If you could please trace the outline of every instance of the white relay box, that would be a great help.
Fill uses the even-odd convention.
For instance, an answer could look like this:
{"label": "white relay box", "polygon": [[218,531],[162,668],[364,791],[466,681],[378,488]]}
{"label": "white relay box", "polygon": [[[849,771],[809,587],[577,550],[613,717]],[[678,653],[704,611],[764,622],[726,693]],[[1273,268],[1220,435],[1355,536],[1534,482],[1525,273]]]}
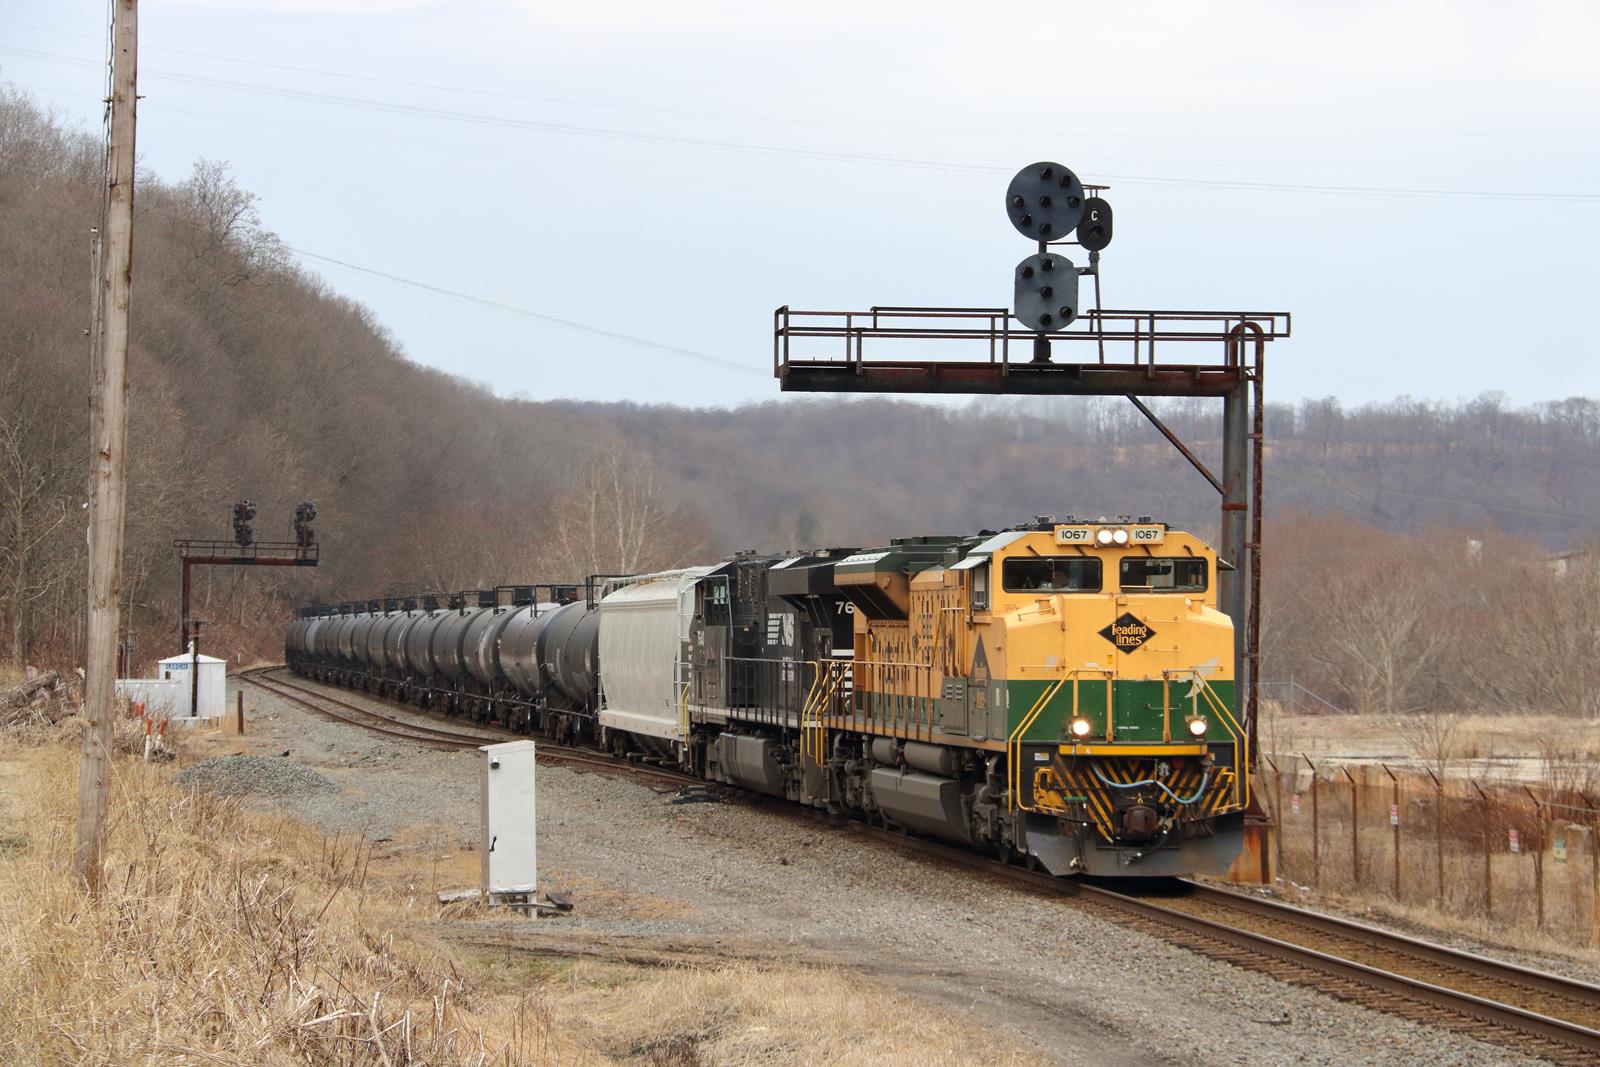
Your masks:
{"label": "white relay box", "polygon": [[536,832],[535,743],[530,740],[482,746],[481,791],[482,843],[481,888],[485,894],[532,894],[536,888]]}

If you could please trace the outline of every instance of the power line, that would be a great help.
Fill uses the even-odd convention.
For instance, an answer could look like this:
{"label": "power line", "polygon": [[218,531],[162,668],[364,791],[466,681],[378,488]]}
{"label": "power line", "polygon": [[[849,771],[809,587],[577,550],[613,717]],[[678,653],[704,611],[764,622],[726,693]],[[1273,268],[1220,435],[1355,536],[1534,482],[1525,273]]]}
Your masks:
{"label": "power line", "polygon": [[[617,176],[638,177],[647,168],[592,165],[611,161],[607,157],[568,152],[562,153],[543,152],[536,156],[444,139],[382,132],[376,130],[337,126],[144,102],[145,112],[187,115],[221,121],[371,143],[401,145],[458,158],[464,156],[525,164],[549,164],[551,157],[588,162],[579,165],[563,164],[562,170]],[[1353,236],[1445,238],[1471,240],[1597,241],[1600,235],[1578,232],[1568,233],[1398,229],[1373,227],[1327,226],[1251,221],[1226,220],[1227,227],[1261,231],[1316,232]],[[826,188],[803,188],[772,186],[654,168],[654,175],[666,181],[788,196],[811,196],[867,202],[967,210],[973,203],[948,201],[902,195],[874,195],[830,185]],[[1223,223],[1217,219],[1194,219],[1128,214],[1126,220],[1214,228]],[[14,83],[28,91],[85,100],[99,100],[92,95]]]}
{"label": "power line", "polygon": [[754,367],[708,353],[598,327],[415,280],[286,245],[287,249],[299,256],[407,286],[416,289],[521,316],[552,325],[582,333],[674,354],[745,373],[762,373]]}
{"label": "power line", "polygon": [[[288,99],[358,108],[395,114],[564,135],[628,141],[672,147],[738,152],[895,167],[943,170],[977,176],[1011,173],[1006,167],[956,160],[874,154],[865,152],[685,136],[459,111],[172,72],[148,69],[142,73],[188,84],[256,93]],[[1314,183],[1266,182],[1137,174],[1101,174],[1097,177],[1126,184],[1339,195],[1577,203],[1600,202],[1600,193],[1521,192],[1486,186],[1473,189],[1448,189]],[[89,60],[3,45],[0,51],[75,65],[89,65]]]}
{"label": "power line", "polygon": [[[815,119],[799,117],[673,108],[543,94],[524,94],[466,86],[416,81],[257,60],[164,46],[149,46],[146,51],[156,51],[225,63],[378,84],[517,101],[721,120],[756,122],[790,125],[938,133],[1032,135],[1027,131],[998,130],[991,128],[953,127]],[[75,38],[91,38],[88,34],[0,19],[0,24]]]}

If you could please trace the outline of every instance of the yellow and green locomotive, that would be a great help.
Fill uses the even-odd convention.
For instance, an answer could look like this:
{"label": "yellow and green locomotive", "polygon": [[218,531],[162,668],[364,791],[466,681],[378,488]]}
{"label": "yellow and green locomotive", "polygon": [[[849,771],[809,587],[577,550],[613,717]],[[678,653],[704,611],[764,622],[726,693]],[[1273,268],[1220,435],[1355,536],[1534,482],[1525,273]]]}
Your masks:
{"label": "yellow and green locomotive", "polygon": [[1235,707],[1232,622],[1216,608],[1216,553],[1197,537],[1146,521],[1041,522],[975,539],[921,538],[847,556],[832,567],[832,584],[854,620],[851,657],[821,664],[804,718],[801,752],[812,800],[867,811],[889,824],[1028,857],[1053,873],[1156,876],[1225,871],[1240,850],[1250,756]]}

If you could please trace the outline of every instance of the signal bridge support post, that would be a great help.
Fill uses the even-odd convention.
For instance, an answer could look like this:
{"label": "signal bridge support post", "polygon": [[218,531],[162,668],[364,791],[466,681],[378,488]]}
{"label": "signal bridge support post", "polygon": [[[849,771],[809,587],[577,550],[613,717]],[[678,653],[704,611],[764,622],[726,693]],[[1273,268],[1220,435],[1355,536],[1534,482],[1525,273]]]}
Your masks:
{"label": "signal bridge support post", "polygon": [[259,541],[240,546],[236,541],[180,539],[173,542],[181,558],[180,648],[186,650],[196,634],[197,625],[191,615],[191,568],[198,565],[223,566],[279,566],[316,567],[321,553],[317,543],[303,545],[297,541]]}

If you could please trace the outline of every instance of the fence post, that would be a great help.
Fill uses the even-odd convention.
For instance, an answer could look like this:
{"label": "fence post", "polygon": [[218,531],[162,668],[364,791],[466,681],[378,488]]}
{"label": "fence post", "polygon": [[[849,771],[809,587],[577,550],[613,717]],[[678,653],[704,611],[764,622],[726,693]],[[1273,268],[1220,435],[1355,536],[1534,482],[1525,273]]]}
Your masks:
{"label": "fence post", "polygon": [[1385,764],[1380,764],[1386,775],[1391,779],[1392,791],[1391,821],[1393,833],[1393,877],[1392,894],[1397,903],[1400,899],[1401,881],[1401,838],[1400,815],[1400,787],[1399,780]]}
{"label": "fence post", "polygon": [[1282,794],[1284,786],[1283,775],[1270,756],[1263,752],[1262,756],[1274,775],[1274,813],[1278,823],[1278,831],[1275,836],[1275,852],[1276,870],[1281,878],[1284,872],[1283,853],[1285,829],[1284,809],[1282,803]]}
{"label": "fence post", "polygon": [[1534,863],[1536,906],[1536,925],[1538,930],[1543,931],[1545,924],[1545,914],[1543,856],[1545,834],[1543,808],[1542,804],[1528,787],[1524,786],[1523,790],[1533,802],[1535,811],[1535,822]]}
{"label": "fence post", "polygon": [[1484,866],[1484,909],[1486,921],[1492,924],[1492,871],[1491,830],[1488,797],[1476,782],[1470,782],[1480,798],[1480,824],[1482,835]]}
{"label": "fence post", "polygon": [[1445,907],[1445,785],[1434,772],[1424,766],[1421,770],[1434,780],[1434,895],[1438,900],[1439,907]]}
{"label": "fence post", "polygon": [[1600,947],[1600,811],[1586,794],[1580,792],[1579,795],[1585,803],[1589,826],[1588,847],[1591,863],[1591,881],[1590,894],[1591,916],[1591,945]]}
{"label": "fence post", "polygon": [[[1318,779],[1316,766],[1309,756],[1301,753],[1311,770],[1311,799],[1313,838],[1312,842],[1313,866],[1312,886],[1317,887],[1320,883],[1320,827],[1318,797]],[[1596,885],[1600,888],[1600,878],[1596,878]]]}
{"label": "fence post", "polygon": [[1445,782],[1430,771],[1426,775],[1434,779],[1434,869],[1438,876],[1435,891],[1438,895],[1438,905],[1445,906]]}
{"label": "fence post", "polygon": [[1347,766],[1341,764],[1340,769],[1350,783],[1351,791],[1351,868],[1354,887],[1359,888],[1361,884],[1361,871],[1359,847],[1359,799],[1358,786],[1355,778],[1350,772]]}

